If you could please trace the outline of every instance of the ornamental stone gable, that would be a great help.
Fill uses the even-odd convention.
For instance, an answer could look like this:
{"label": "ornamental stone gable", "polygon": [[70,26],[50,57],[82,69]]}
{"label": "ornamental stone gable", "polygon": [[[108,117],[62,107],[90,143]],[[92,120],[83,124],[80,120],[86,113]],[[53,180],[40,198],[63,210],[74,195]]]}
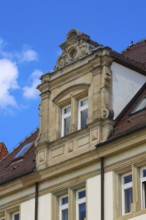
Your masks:
{"label": "ornamental stone gable", "polygon": [[72,30],[67,34],[66,41],[61,45],[62,53],[59,57],[53,72],[45,74],[41,77],[41,83],[38,87],[41,93],[40,116],[40,127],[39,136],[36,143],[37,163],[37,169],[42,169],[47,167],[92,150],[95,149],[95,145],[100,142],[106,140],[112,129],[113,123],[112,96],[112,78],[110,64],[111,66],[112,59],[109,55],[111,49],[100,45],[91,40],[89,36],[76,30]]}

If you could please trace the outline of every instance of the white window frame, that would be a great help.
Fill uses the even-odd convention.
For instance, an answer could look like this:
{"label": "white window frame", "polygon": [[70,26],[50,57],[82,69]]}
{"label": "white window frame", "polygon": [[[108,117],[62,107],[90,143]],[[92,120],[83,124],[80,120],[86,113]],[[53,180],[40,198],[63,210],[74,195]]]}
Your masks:
{"label": "white window frame", "polygon": [[86,203],[86,197],[80,198],[78,197],[79,193],[79,192],[84,191],[86,192],[86,189],[84,188],[81,189],[76,191],[76,220],[79,220],[79,205],[83,203],[87,204]]}
{"label": "white window frame", "polygon": [[70,109],[70,112],[66,113],[64,113],[64,110],[68,108],[69,106],[70,108],[71,109],[71,105],[69,105],[62,108],[62,116],[61,114],[62,120],[62,121],[61,125],[62,123],[61,128],[61,137],[65,136],[64,131],[64,120],[68,118],[69,116],[71,120],[71,111]]}
{"label": "white window frame", "polygon": [[141,186],[141,207],[142,209],[146,209],[146,205],[145,201],[146,197],[145,199],[146,194],[145,196],[146,192],[144,190],[143,186],[143,182],[146,182],[146,177],[143,177],[143,170],[146,170],[146,167],[142,167],[144,168],[141,168],[140,172]]}
{"label": "white window frame", "polygon": [[[87,109],[88,111],[88,98],[86,97],[78,101],[78,130],[82,129],[81,128],[81,112]],[[87,100],[87,104],[83,106],[81,106],[81,102],[85,100]]]}
{"label": "white window frame", "polygon": [[20,220],[20,216],[19,212],[14,212],[13,214],[12,212],[11,219],[11,220],[15,220],[15,215],[19,214],[19,220]]}
{"label": "white window frame", "polygon": [[[125,207],[125,193],[124,193],[126,189],[131,188],[133,187],[132,186],[132,184],[133,186],[132,181],[128,183],[124,183],[124,178],[127,176],[131,175],[132,177],[132,173],[129,173],[122,175],[121,179],[122,177],[122,215],[124,215],[128,214],[127,212],[126,214]],[[132,193],[133,193],[133,189],[132,189]],[[130,213],[132,212],[128,212]]]}
{"label": "white window frame", "polygon": [[[62,199],[66,197],[68,197],[68,195],[66,194],[67,195],[60,196],[59,199],[59,220],[62,220],[62,211],[69,208],[69,203],[63,204],[62,203]],[[69,199],[70,198],[68,198],[68,199]]]}

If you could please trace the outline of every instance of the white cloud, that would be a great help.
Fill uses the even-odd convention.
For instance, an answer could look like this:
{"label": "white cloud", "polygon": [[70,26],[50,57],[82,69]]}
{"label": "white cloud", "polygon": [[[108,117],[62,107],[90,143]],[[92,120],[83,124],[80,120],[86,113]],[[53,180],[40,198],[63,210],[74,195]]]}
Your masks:
{"label": "white cloud", "polygon": [[38,59],[38,53],[34,50],[29,47],[31,46],[26,45],[22,45],[22,49],[19,51],[10,51],[5,48],[5,46],[8,44],[3,40],[4,39],[0,37],[0,54],[1,58],[9,59],[11,60],[15,60],[15,61],[23,63],[24,62],[28,62],[37,61]]}
{"label": "white cloud", "polygon": [[31,74],[30,79],[32,82],[31,86],[25,86],[23,89],[23,96],[28,99],[33,99],[38,98],[39,92],[36,88],[40,83],[40,79],[39,79],[42,74],[43,73],[39,70],[33,70],[35,71]]}
{"label": "white cloud", "polygon": [[18,54],[17,56],[21,62],[25,62],[36,61],[38,60],[38,56],[37,52],[31,49],[26,49],[28,50],[25,50]]}
{"label": "white cloud", "polygon": [[13,62],[7,59],[0,59],[0,108],[5,108],[9,106],[17,107],[17,103],[14,96],[11,95],[10,92],[12,90],[18,89],[19,88],[17,80],[18,76],[18,71],[16,63]]}

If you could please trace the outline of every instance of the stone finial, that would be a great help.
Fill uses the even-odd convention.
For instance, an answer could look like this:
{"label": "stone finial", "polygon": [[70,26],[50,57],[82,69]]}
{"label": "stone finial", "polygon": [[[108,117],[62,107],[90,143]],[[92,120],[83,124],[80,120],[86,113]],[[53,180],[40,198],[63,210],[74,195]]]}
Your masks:
{"label": "stone finial", "polygon": [[71,29],[73,30],[69,31],[66,37],[66,41],[62,44],[60,46],[61,50],[62,48],[62,53],[59,57],[58,59],[55,67],[54,70],[56,70],[60,69],[77,60],[91,53],[95,47],[99,46],[99,44],[95,42],[91,41],[89,36],[75,29]]}

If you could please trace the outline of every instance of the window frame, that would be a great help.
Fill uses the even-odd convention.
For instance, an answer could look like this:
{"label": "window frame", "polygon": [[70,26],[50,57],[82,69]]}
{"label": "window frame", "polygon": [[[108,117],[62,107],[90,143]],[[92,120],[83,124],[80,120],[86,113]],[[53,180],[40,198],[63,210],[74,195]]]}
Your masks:
{"label": "window frame", "polygon": [[146,109],[146,104],[145,107],[141,108],[143,107],[140,107],[143,102],[144,102],[145,105],[146,97],[145,95],[143,98],[142,96],[142,98],[135,107],[132,111],[131,114],[135,114],[140,112]]}
{"label": "window frame", "polygon": [[132,212],[132,209],[130,212],[126,212],[125,207],[125,193],[124,193],[126,189],[132,188],[132,199],[133,197],[133,179],[132,181],[128,183],[124,183],[124,178],[127,176],[131,175],[132,178],[132,173],[130,172],[131,173],[127,173],[121,176],[122,182],[121,180],[122,184],[122,187],[121,185],[122,191],[122,215],[126,215]]}
{"label": "window frame", "polygon": [[[70,117],[70,123],[71,121],[71,103],[70,105],[64,106],[61,110],[61,137],[63,137],[69,134],[65,134],[64,129],[65,129],[65,125],[64,120]],[[68,108],[69,106],[70,108],[70,112],[66,113],[64,113],[64,110]],[[70,125],[71,127],[71,122]]]}
{"label": "window frame", "polygon": [[142,209],[146,209],[146,188],[145,191],[145,196],[144,194],[143,183],[145,182],[146,185],[146,175],[144,178],[143,175],[143,170],[146,170],[146,165],[144,168],[143,166],[140,170],[140,180],[141,188],[140,186],[141,190],[141,207]]}
{"label": "window frame", "polygon": [[15,212],[11,214],[11,220],[15,220],[15,215],[17,215],[18,213],[19,217],[19,220],[20,220],[20,213],[19,212]]}
{"label": "window frame", "polygon": [[[88,112],[88,97],[85,97],[79,100],[78,101],[78,130],[82,129],[81,126],[81,112],[87,109]],[[87,100],[87,104],[83,106],[81,106],[81,102]]]}
{"label": "window frame", "polygon": [[68,215],[69,213],[69,200],[68,203],[64,204],[62,204],[62,199],[66,197],[69,199],[68,194],[64,194],[66,195],[63,195],[58,198],[59,206],[59,220],[62,220],[62,211],[67,209],[68,211]]}
{"label": "window frame", "polygon": [[82,198],[78,198],[79,192],[84,191],[85,191],[86,194],[86,190],[87,189],[83,188],[76,191],[76,220],[79,220],[79,205],[85,203],[85,208],[86,206],[86,196]]}

